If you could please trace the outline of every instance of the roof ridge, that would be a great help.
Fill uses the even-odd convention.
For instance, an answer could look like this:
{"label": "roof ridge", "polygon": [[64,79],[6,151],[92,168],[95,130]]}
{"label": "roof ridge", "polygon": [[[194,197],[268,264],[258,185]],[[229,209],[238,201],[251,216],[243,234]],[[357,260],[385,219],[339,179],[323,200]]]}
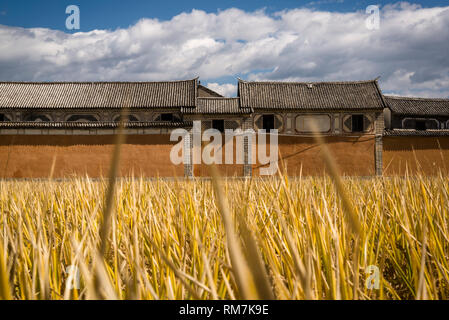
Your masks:
{"label": "roof ridge", "polygon": [[47,84],[139,84],[162,83],[170,83],[189,82],[194,81],[199,78],[193,78],[195,79],[179,80],[154,81],[36,81],[38,82],[30,81],[0,81],[0,84],[40,84],[38,85]]}
{"label": "roof ridge", "polygon": [[203,99],[208,100],[206,99],[215,100],[230,100],[234,99],[238,100],[240,98],[238,97],[198,97],[198,99]]}
{"label": "roof ridge", "polygon": [[238,78],[238,81],[242,83],[251,84],[305,84],[303,85],[312,84],[352,84],[371,83],[375,83],[378,79],[368,80],[346,81],[305,81],[301,82],[297,81],[248,81]]}
{"label": "roof ridge", "polygon": [[[90,124],[101,123],[99,124],[106,123],[119,123],[119,121],[90,121],[86,122],[68,121],[5,121],[0,123],[5,124],[24,123],[33,123],[37,124],[54,123],[71,123],[86,124]],[[125,121],[125,123],[181,123],[184,121],[166,121],[162,122],[158,121]]]}
{"label": "roof ridge", "polygon": [[408,100],[427,101],[445,101],[449,102],[449,98],[432,98],[416,97],[412,97],[396,96],[386,95],[384,96],[388,99],[401,100]]}

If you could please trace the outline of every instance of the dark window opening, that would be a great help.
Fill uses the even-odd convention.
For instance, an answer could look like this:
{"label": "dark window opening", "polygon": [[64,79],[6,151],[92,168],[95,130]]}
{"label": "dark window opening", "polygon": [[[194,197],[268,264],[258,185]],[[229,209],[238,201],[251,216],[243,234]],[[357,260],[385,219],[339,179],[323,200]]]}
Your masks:
{"label": "dark window opening", "polygon": [[225,131],[224,120],[212,120],[212,128],[217,130],[223,133]]}
{"label": "dark window opening", "polygon": [[12,120],[5,114],[0,114],[0,122],[7,122]]}
{"label": "dark window opening", "polygon": [[39,114],[31,114],[25,117],[25,121],[43,122],[47,122],[51,121],[50,118],[45,115]]}
{"label": "dark window opening", "polygon": [[404,119],[402,124],[402,128],[407,129],[411,129],[420,131],[431,130],[435,130],[440,128],[438,119],[421,119],[407,118],[405,119]]}
{"label": "dark window opening", "polygon": [[[138,122],[139,120],[133,115],[128,115],[127,117],[127,121],[132,122]],[[115,122],[119,122],[121,118],[120,114],[119,116],[118,114],[114,119]]]}
{"label": "dark window opening", "polygon": [[263,115],[263,129],[267,130],[267,131],[275,129],[274,128],[274,115]]}
{"label": "dark window opening", "polygon": [[169,122],[173,121],[173,114],[171,113],[165,113],[161,114],[161,121],[171,121]]}
{"label": "dark window opening", "polygon": [[416,130],[425,130],[427,129],[426,125],[426,121],[424,121],[420,120],[422,121],[417,120],[415,126]]}
{"label": "dark window opening", "polygon": [[95,116],[91,115],[72,115],[66,120],[69,122],[97,122],[98,120]]}
{"label": "dark window opening", "polygon": [[352,132],[363,132],[364,128],[363,121],[363,115],[352,115]]}

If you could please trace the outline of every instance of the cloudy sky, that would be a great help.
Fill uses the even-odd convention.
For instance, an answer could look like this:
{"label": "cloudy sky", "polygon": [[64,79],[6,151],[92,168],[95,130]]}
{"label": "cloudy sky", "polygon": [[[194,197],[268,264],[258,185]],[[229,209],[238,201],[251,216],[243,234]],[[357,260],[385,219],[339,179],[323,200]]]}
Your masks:
{"label": "cloudy sky", "polygon": [[[187,79],[199,76],[203,84],[228,96],[236,95],[236,77],[251,80],[303,81],[365,80],[380,77],[379,82],[384,93],[412,96],[449,97],[449,1],[420,1],[408,2],[329,0],[301,1],[284,0],[270,1],[163,1],[80,1],[50,0],[46,1],[2,0],[0,4],[0,81],[146,81]],[[80,10],[80,30],[66,30],[66,5],[77,4]],[[371,16],[365,12],[368,5],[378,5],[380,9],[379,29],[368,28],[366,21]]]}

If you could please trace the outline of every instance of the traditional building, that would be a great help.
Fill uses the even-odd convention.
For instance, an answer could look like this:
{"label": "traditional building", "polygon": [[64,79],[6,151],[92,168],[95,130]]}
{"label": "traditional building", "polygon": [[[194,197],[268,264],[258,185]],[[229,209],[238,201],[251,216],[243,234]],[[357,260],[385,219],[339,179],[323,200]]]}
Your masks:
{"label": "traditional building", "polygon": [[412,172],[418,171],[429,174],[437,174],[440,170],[449,174],[449,99],[437,99],[404,97],[386,96],[385,99],[387,103],[388,107],[385,112],[385,130],[383,138],[384,168],[385,175],[395,173],[403,174],[407,171]]}
{"label": "traditional building", "polygon": [[250,126],[256,129],[279,129],[280,167],[284,167],[288,173],[293,175],[304,174],[322,174],[324,170],[320,152],[312,135],[311,120],[318,125],[318,129],[325,139],[335,159],[343,174],[353,174],[366,176],[380,174],[382,170],[382,151],[381,140],[383,128],[383,111],[386,106],[376,80],[370,81],[346,82],[317,82],[313,83],[289,82],[249,82],[240,80],[238,86],[238,96],[242,107],[253,109]]}
{"label": "traditional building", "polygon": [[[170,154],[175,142],[170,140],[170,133],[177,128],[191,129],[194,121],[201,120],[202,129],[215,128],[222,132],[228,129],[277,129],[279,133],[279,167],[289,175],[321,175],[325,170],[319,149],[312,135],[312,122],[317,125],[343,174],[365,176],[404,173],[405,168],[419,169],[411,163],[411,158],[424,163],[424,172],[432,173],[444,168],[449,158],[449,100],[390,97],[384,97],[376,81],[330,82],[252,82],[239,80],[237,98],[226,98],[199,84],[198,79],[181,81],[159,82],[66,82],[62,83],[10,82],[0,83],[0,177],[31,178],[52,176],[61,177],[85,175],[97,177],[106,175],[114,145],[114,137],[118,129],[121,109],[128,108],[128,118],[125,124],[126,142],[123,147],[120,175],[165,176],[208,176],[207,165],[193,164],[190,158],[185,165],[176,165],[170,162]],[[233,176],[257,175],[263,164],[251,163],[249,155],[255,146],[245,137],[243,163],[218,165],[224,175]],[[186,141],[186,148],[193,148],[189,137]]]}
{"label": "traditional building", "polygon": [[416,130],[415,135],[428,135],[432,133],[439,134],[445,134],[444,129],[449,129],[449,99],[440,99],[418,98],[406,97],[386,96],[385,98],[389,107],[388,110],[388,117],[385,126],[387,130],[396,130],[398,133],[402,130]]}

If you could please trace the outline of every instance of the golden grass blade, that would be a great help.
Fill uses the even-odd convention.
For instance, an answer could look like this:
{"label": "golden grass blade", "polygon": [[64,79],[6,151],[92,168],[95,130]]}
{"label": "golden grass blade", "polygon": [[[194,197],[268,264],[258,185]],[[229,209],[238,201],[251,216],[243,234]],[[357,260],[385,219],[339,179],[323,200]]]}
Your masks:
{"label": "golden grass blade", "polygon": [[257,288],[240,245],[240,241],[235,233],[231,215],[224,193],[216,167],[210,167],[212,175],[212,182],[218,206],[223,222],[226,234],[227,243],[232,265],[232,270],[236,280],[239,291],[243,298],[249,300],[259,299],[260,297],[257,291]]}
{"label": "golden grass blade", "polygon": [[303,262],[299,256],[297,247],[289,230],[283,218],[281,216],[280,221],[283,231],[285,235],[289,250],[293,257],[293,260],[296,272],[307,300],[311,300],[315,298],[311,288],[310,282],[311,278],[305,267]]}
{"label": "golden grass blade", "polygon": [[318,127],[315,122],[312,121],[311,124],[314,138],[316,142],[320,147],[322,152],[322,157],[326,166],[327,170],[335,185],[338,193],[342,202],[343,207],[348,219],[349,223],[352,228],[353,232],[357,235],[361,235],[363,230],[353,206],[347,193],[344,187],[341,179],[341,175],[339,171],[335,161],[327,145],[324,141],[323,137],[319,133]]}
{"label": "golden grass blade", "polygon": [[53,156],[52,162],[49,175],[49,179],[50,181],[53,177],[56,163],[57,156],[57,153],[55,152]]}
{"label": "golden grass blade", "polygon": [[421,261],[420,265],[419,276],[417,292],[417,300],[420,300],[427,299],[427,293],[425,281],[425,265],[427,250],[427,225],[425,222],[423,231],[422,250]]}
{"label": "golden grass blade", "polygon": [[272,285],[270,282],[256,242],[253,232],[248,226],[246,219],[248,218],[248,209],[250,186],[246,186],[247,191],[244,211],[242,215],[237,214],[237,218],[240,227],[244,248],[246,249],[244,252],[248,266],[252,273],[256,285],[259,298],[265,300],[273,300],[275,297],[272,289]]}
{"label": "golden grass blade", "polygon": [[[155,249],[168,267],[172,270],[175,275],[181,282],[186,289],[187,289],[194,299],[199,300],[200,298],[197,292],[187,283],[186,278],[190,280],[194,280],[194,283],[204,288],[205,286],[201,284],[197,281],[190,277],[186,277],[186,275],[176,267],[164,253],[161,249],[160,249],[149,239],[148,238],[148,243]],[[210,291],[207,287],[206,288]]]}
{"label": "golden grass blade", "polygon": [[4,257],[5,252],[2,243],[0,243],[0,300],[12,300],[11,289],[10,285],[9,280],[8,272]]}
{"label": "golden grass blade", "polygon": [[127,107],[122,108],[120,116],[120,120],[118,128],[118,132],[116,136],[114,149],[111,161],[108,184],[106,194],[104,207],[102,224],[100,230],[100,254],[105,257],[106,251],[108,238],[110,231],[111,220],[113,215],[114,205],[113,206],[114,201],[115,187],[116,179],[120,164],[121,146],[125,142],[126,136],[124,132],[124,124],[129,112],[128,108],[129,100],[129,94],[126,99],[127,99],[126,104]]}

